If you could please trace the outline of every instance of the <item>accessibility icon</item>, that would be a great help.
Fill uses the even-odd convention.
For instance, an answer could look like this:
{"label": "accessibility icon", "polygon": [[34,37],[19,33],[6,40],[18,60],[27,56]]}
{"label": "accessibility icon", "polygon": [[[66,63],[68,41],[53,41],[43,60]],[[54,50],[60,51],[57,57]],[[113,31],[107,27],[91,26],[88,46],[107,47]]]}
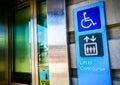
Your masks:
{"label": "accessibility icon", "polygon": [[99,56],[103,56],[103,46],[102,42],[103,44],[102,39],[102,34],[100,33],[95,34],[83,35],[79,37],[80,43],[80,53],[81,57],[88,57]]}
{"label": "accessibility icon", "polygon": [[[88,13],[84,12],[83,13],[84,18],[81,20],[81,26],[84,28],[89,28],[93,25],[96,25],[98,23],[94,23],[92,19],[89,18],[91,17],[86,17],[86,14]],[[88,26],[85,26],[84,23],[88,23],[86,22],[90,22]]]}
{"label": "accessibility icon", "polygon": [[99,29],[101,28],[101,24],[100,15],[100,11],[99,7],[96,7],[87,9],[77,12],[78,21],[77,19],[78,25],[78,30],[79,32],[84,31],[92,30]]}

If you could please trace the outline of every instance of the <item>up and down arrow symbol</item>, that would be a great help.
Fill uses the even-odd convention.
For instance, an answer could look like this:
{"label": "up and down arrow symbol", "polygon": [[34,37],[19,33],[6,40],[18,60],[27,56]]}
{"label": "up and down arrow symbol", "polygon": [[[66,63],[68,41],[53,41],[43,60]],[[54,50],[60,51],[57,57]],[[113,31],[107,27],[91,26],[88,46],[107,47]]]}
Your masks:
{"label": "up and down arrow symbol", "polygon": [[83,39],[87,42],[86,43],[90,40],[93,42],[97,39],[93,36],[95,35],[92,35],[92,38],[90,38],[87,36]]}

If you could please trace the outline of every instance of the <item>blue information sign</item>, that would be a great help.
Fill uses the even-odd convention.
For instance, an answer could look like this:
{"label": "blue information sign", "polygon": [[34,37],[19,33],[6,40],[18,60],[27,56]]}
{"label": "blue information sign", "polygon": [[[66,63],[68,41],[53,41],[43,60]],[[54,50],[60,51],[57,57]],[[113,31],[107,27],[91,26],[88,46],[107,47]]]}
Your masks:
{"label": "blue information sign", "polygon": [[74,9],[74,20],[75,36],[76,48],[76,52],[78,75],[78,85],[111,85],[110,67],[109,62],[108,47],[107,42],[106,31],[106,27],[104,11],[104,6],[103,2],[98,2],[93,4],[79,8]]}

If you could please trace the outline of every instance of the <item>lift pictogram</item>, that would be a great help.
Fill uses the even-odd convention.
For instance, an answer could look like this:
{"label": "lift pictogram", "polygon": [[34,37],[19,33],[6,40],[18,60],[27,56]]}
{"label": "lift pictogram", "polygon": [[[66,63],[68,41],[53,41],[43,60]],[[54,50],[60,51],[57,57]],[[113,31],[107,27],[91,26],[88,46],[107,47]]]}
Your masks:
{"label": "lift pictogram", "polygon": [[80,55],[83,57],[90,57],[99,56],[103,56],[103,46],[102,37],[101,33],[95,33],[97,34],[93,34],[83,35],[79,37],[80,42],[79,40],[80,44]]}

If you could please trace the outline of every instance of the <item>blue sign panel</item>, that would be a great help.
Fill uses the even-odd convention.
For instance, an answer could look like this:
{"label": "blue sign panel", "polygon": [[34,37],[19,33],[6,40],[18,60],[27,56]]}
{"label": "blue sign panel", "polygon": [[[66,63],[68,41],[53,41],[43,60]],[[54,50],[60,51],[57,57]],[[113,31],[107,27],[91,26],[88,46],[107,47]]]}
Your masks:
{"label": "blue sign panel", "polygon": [[99,2],[90,5],[79,8],[74,9],[74,20],[75,36],[76,48],[76,52],[78,75],[78,85],[111,85],[110,67],[109,62],[108,47],[107,42],[106,31],[106,27],[104,11],[104,7],[103,2]]}

